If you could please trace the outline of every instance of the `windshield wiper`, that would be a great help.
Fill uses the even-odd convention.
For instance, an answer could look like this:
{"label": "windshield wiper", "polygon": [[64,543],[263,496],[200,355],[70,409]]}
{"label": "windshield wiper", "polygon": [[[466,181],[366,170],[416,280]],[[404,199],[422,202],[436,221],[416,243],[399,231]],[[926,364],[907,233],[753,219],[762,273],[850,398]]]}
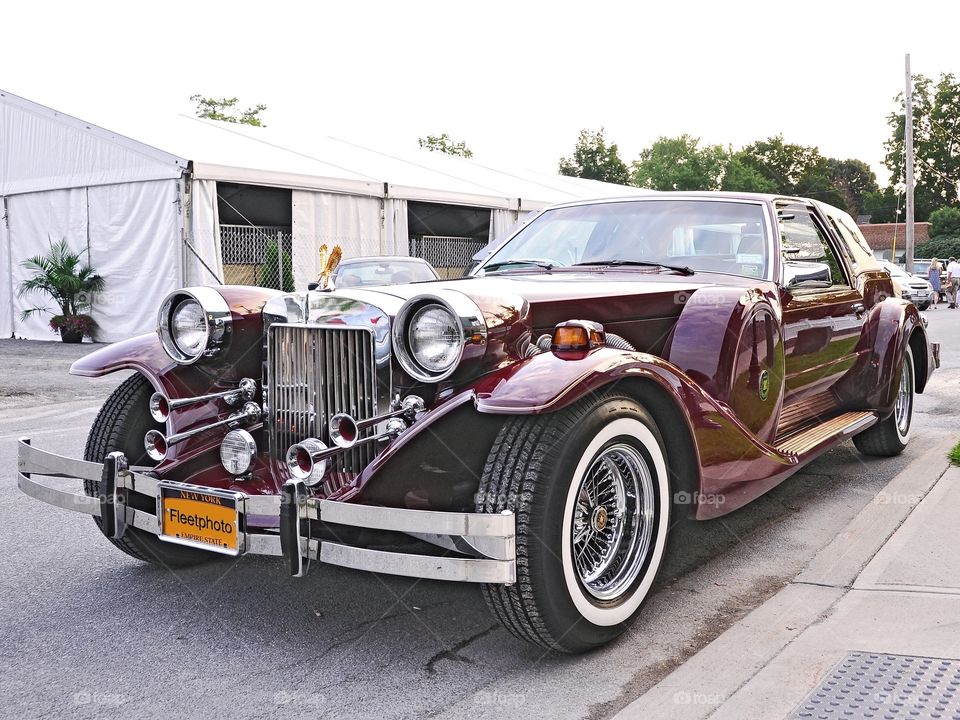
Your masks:
{"label": "windshield wiper", "polygon": [[560,264],[551,261],[531,258],[529,259],[514,259],[497,262],[486,265],[482,268],[485,272],[498,269],[502,267],[517,265],[530,265],[542,268],[549,271]]}
{"label": "windshield wiper", "polygon": [[591,261],[577,263],[573,266],[638,266],[659,267],[685,275],[692,275],[696,273],[691,267],[665,264],[660,262],[636,260],[615,260]]}

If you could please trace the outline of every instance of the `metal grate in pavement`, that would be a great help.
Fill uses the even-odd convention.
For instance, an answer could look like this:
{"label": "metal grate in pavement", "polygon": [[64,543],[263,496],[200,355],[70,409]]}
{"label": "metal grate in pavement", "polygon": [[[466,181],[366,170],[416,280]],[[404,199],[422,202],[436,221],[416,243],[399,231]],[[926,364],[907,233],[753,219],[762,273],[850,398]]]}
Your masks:
{"label": "metal grate in pavement", "polygon": [[859,651],[850,653],[826,675],[823,680],[785,720],[863,720],[911,720],[915,719],[960,720],[960,660],[904,655],[894,655]]}

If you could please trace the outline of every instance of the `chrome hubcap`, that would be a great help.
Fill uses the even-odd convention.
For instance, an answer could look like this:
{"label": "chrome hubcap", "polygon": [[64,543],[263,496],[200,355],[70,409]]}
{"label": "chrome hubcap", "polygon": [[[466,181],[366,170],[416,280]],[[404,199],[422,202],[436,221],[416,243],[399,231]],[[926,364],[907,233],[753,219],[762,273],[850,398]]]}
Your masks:
{"label": "chrome hubcap", "polygon": [[622,443],[606,447],[591,463],[580,482],[572,525],[572,554],[579,579],[588,593],[599,600],[613,600],[631,586],[637,577],[651,548],[655,515],[653,478],[646,462],[633,446]]}
{"label": "chrome hubcap", "polygon": [[896,401],[895,416],[898,429],[901,435],[906,435],[909,429],[912,415],[913,389],[913,372],[912,363],[908,354],[902,364],[900,383]]}

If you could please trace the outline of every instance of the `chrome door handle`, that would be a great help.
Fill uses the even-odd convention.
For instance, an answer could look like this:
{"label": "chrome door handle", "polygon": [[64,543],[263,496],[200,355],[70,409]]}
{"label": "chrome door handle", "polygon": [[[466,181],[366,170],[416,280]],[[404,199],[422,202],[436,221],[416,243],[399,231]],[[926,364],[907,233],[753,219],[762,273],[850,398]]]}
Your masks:
{"label": "chrome door handle", "polygon": [[858,318],[862,317],[865,312],[865,307],[863,303],[857,302],[852,305],[851,309],[854,311]]}

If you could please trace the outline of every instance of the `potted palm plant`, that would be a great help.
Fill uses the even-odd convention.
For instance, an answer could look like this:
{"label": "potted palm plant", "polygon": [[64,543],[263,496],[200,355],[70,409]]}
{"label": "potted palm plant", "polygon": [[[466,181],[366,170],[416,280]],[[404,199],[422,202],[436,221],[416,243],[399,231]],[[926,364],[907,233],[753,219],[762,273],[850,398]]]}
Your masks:
{"label": "potted palm plant", "polygon": [[92,318],[83,312],[90,307],[90,293],[103,291],[105,280],[88,264],[81,264],[81,254],[71,250],[65,238],[55,243],[51,241],[49,253],[30,258],[20,263],[34,275],[21,283],[18,292],[18,297],[30,293],[45,292],[59,305],[60,313],[55,315],[48,307],[35,306],[21,312],[21,321],[37,312],[47,312],[53,315],[50,321],[51,331],[59,332],[63,343],[82,343],[83,336],[92,336],[94,323]]}

